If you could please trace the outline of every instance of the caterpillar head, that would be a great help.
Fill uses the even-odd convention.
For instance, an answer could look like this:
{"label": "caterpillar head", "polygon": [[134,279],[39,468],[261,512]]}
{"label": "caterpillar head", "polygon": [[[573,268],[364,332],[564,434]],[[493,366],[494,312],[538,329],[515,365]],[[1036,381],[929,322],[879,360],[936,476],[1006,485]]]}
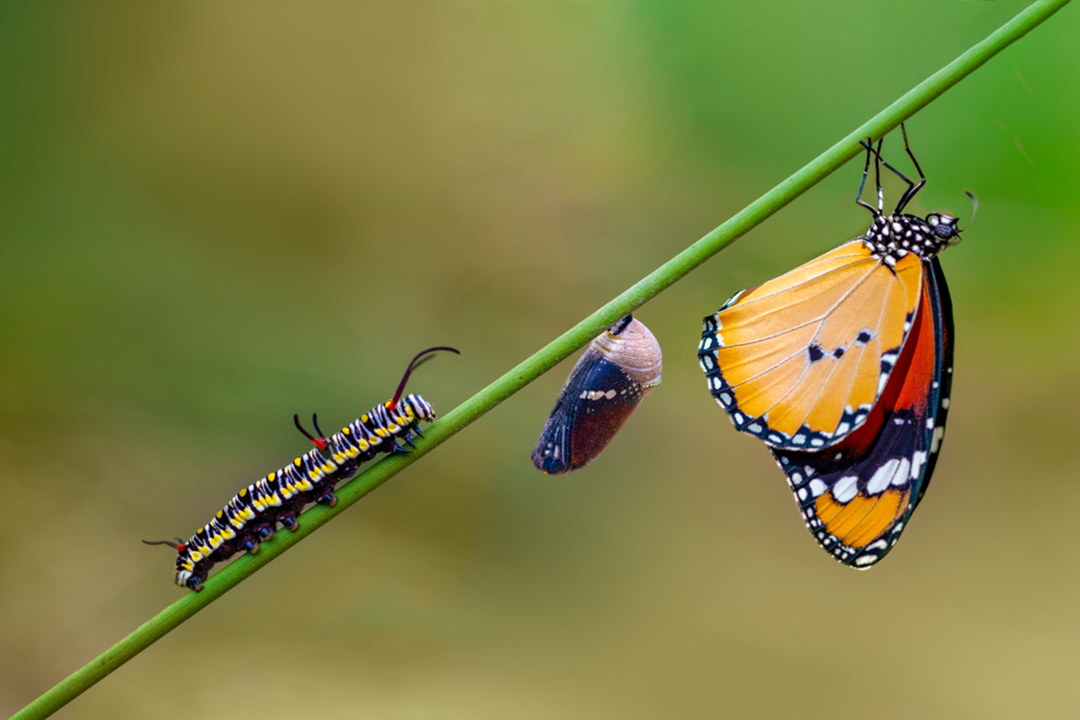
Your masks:
{"label": "caterpillar head", "polygon": [[403,400],[409,414],[415,417],[415,419],[427,422],[433,422],[437,417],[435,409],[428,401],[418,394],[410,394]]}

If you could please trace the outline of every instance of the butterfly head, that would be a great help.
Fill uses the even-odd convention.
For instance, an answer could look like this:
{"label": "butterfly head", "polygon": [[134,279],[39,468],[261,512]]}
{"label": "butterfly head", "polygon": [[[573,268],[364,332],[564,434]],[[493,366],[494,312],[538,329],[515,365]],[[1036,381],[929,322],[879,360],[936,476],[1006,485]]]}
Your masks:
{"label": "butterfly head", "polygon": [[961,238],[959,234],[958,219],[950,216],[937,213],[930,213],[925,220],[936,238],[943,242],[943,248],[954,245],[960,242]]}

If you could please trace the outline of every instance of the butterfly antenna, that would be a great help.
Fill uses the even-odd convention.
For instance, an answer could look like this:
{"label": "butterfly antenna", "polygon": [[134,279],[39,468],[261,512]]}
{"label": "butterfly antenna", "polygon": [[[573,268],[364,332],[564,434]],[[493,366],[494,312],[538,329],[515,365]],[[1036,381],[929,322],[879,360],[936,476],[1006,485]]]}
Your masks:
{"label": "butterfly antenna", "polygon": [[973,222],[975,216],[976,216],[979,205],[978,198],[970,191],[965,190],[964,193],[973,203],[973,208],[972,215],[969,219],[968,225],[964,229],[965,232],[970,227]]}
{"label": "butterfly antenna", "polygon": [[449,351],[459,355],[461,352],[454,348],[446,346],[439,346],[426,349],[419,353],[412,359],[399,384],[392,399],[388,404],[389,409],[395,409],[406,385],[408,379],[414,369],[424,362],[429,359],[431,354],[438,351]]}

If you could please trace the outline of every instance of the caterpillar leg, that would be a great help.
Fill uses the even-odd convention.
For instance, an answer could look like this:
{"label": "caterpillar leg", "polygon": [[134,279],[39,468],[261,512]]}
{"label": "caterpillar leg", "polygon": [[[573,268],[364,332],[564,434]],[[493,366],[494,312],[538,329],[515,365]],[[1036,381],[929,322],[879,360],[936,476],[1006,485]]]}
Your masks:
{"label": "caterpillar leg", "polygon": [[298,523],[293,515],[287,515],[280,518],[280,521],[285,528],[292,532],[295,532],[300,528]]}
{"label": "caterpillar leg", "polygon": [[355,476],[361,465],[361,461],[350,461],[340,465],[335,475],[336,481],[349,479]]}
{"label": "caterpillar leg", "polygon": [[272,537],[275,533],[275,529],[271,527],[263,527],[258,529],[258,533],[260,537],[260,542],[264,542]]}
{"label": "caterpillar leg", "polygon": [[396,441],[391,441],[391,448],[390,453],[391,455],[400,454],[412,454],[412,451],[407,449],[396,443]]}
{"label": "caterpillar leg", "polygon": [[331,491],[316,500],[316,503],[332,508],[336,506],[338,502],[338,498]]}
{"label": "caterpillar leg", "polygon": [[256,554],[259,549],[259,544],[250,539],[248,539],[241,545],[241,549],[245,550],[250,554]]}

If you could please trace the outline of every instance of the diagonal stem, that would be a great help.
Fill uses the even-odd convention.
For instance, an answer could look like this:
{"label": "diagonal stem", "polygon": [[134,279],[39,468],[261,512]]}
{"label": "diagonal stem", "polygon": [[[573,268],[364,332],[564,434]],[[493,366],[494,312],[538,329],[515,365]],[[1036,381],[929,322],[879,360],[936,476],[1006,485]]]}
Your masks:
{"label": "diagonal stem", "polygon": [[939,70],[780,184],[449,413],[430,429],[411,455],[389,456],[338,490],[339,504],[332,509],[317,505],[302,515],[301,529],[295,533],[279,533],[255,555],[243,555],[212,577],[201,593],[188,593],[20,711],[11,720],[46,718],[318,528],[573,353],[606,328],[667,288],[861,152],[858,141],[867,137],[880,138],[1063,7],[1070,0],[1037,0],[991,35]]}

